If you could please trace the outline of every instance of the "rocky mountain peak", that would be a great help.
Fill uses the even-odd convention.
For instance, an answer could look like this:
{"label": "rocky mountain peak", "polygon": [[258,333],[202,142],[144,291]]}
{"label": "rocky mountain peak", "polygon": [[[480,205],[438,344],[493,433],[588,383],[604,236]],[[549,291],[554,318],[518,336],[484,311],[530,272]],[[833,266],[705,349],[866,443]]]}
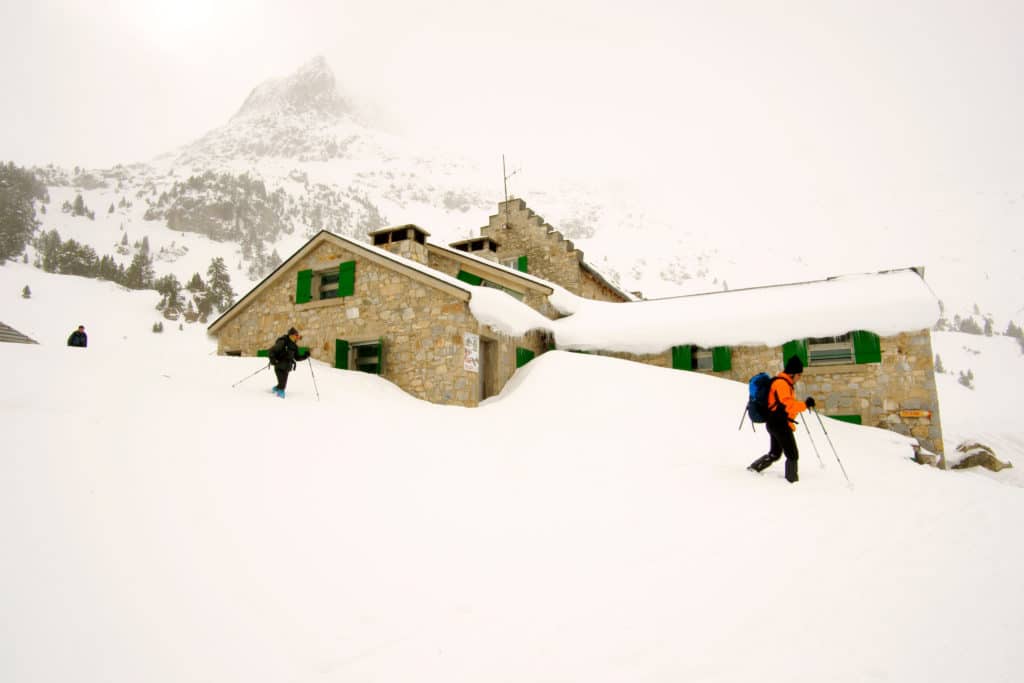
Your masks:
{"label": "rocky mountain peak", "polygon": [[254,88],[232,120],[278,114],[300,114],[311,113],[333,118],[351,114],[351,107],[338,91],[334,74],[327,62],[322,56],[316,56],[287,77],[271,79]]}

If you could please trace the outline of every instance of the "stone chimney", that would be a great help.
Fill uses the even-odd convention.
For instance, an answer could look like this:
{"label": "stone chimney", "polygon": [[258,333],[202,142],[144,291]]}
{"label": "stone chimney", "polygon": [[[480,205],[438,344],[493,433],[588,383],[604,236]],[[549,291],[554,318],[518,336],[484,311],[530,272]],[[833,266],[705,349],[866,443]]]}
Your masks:
{"label": "stone chimney", "polygon": [[412,224],[385,228],[368,233],[373,245],[384,249],[394,254],[425,265],[429,265],[426,244],[429,233],[417,226]]}
{"label": "stone chimney", "polygon": [[457,250],[469,253],[492,262],[498,263],[497,250],[500,245],[493,239],[489,237],[477,237],[450,243],[450,247]]}

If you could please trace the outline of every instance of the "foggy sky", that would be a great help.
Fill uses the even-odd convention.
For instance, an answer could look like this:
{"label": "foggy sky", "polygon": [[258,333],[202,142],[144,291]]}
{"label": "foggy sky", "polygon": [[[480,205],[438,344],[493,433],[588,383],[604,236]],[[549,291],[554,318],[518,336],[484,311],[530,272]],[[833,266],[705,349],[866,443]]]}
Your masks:
{"label": "foggy sky", "polygon": [[426,141],[560,172],[634,181],[656,178],[661,192],[685,185],[718,196],[783,188],[853,204],[858,196],[959,187],[1022,186],[1024,94],[1018,74],[1022,71],[1024,2],[793,2],[535,1],[497,4],[463,0],[440,3],[235,0],[137,0],[133,2],[32,0],[0,6],[0,93],[0,159],[17,163],[99,167],[147,160],[228,121],[254,86],[269,78],[285,76],[316,55],[326,57],[344,94],[359,103],[377,125]]}

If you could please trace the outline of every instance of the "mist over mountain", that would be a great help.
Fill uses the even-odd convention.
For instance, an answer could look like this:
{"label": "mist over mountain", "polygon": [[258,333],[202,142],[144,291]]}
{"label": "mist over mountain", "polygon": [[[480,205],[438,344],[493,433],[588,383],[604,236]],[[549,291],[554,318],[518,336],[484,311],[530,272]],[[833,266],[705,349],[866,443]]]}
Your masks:
{"label": "mist over mountain", "polygon": [[[182,281],[206,267],[183,256],[182,248],[195,239],[210,240],[229,266],[235,291],[240,295],[321,228],[362,240],[369,231],[391,224],[416,223],[431,233],[431,241],[445,243],[475,235],[505,195],[500,156],[489,165],[387,133],[360,119],[358,97],[342,91],[327,60],[316,56],[291,74],[256,85],[227,123],[148,163],[104,169],[35,169],[48,187],[50,203],[39,203],[41,226],[106,253],[127,234],[132,241],[146,236],[153,250],[166,258],[155,264],[157,276],[172,273]],[[625,182],[643,169],[621,168],[623,182],[596,184],[579,176],[552,180],[558,169],[522,169],[509,159],[507,189],[584,251],[586,260],[619,287],[657,297],[800,280],[871,270],[920,265],[949,314],[994,318],[997,329],[1024,317],[1024,278],[1016,264],[1024,247],[1024,187],[989,188],[877,201],[855,194],[806,193],[804,205],[759,187],[722,188],[713,198],[681,181],[644,188]],[[53,210],[80,197],[94,218]]]}

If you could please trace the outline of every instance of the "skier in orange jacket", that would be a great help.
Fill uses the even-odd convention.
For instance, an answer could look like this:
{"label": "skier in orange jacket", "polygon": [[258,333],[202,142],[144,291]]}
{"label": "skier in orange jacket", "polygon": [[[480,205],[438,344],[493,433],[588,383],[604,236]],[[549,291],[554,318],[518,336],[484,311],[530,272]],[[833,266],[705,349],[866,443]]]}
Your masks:
{"label": "skier in orange jacket", "polygon": [[794,387],[801,377],[804,368],[801,359],[794,354],[787,361],[783,372],[773,378],[768,395],[769,414],[765,424],[770,436],[770,451],[747,466],[749,470],[759,473],[777,461],[784,453],[786,458],[785,467],[785,478],[791,483],[798,481],[798,450],[794,435],[796,428],[795,418],[799,413],[815,406],[814,397],[809,397],[803,402],[795,398]]}

